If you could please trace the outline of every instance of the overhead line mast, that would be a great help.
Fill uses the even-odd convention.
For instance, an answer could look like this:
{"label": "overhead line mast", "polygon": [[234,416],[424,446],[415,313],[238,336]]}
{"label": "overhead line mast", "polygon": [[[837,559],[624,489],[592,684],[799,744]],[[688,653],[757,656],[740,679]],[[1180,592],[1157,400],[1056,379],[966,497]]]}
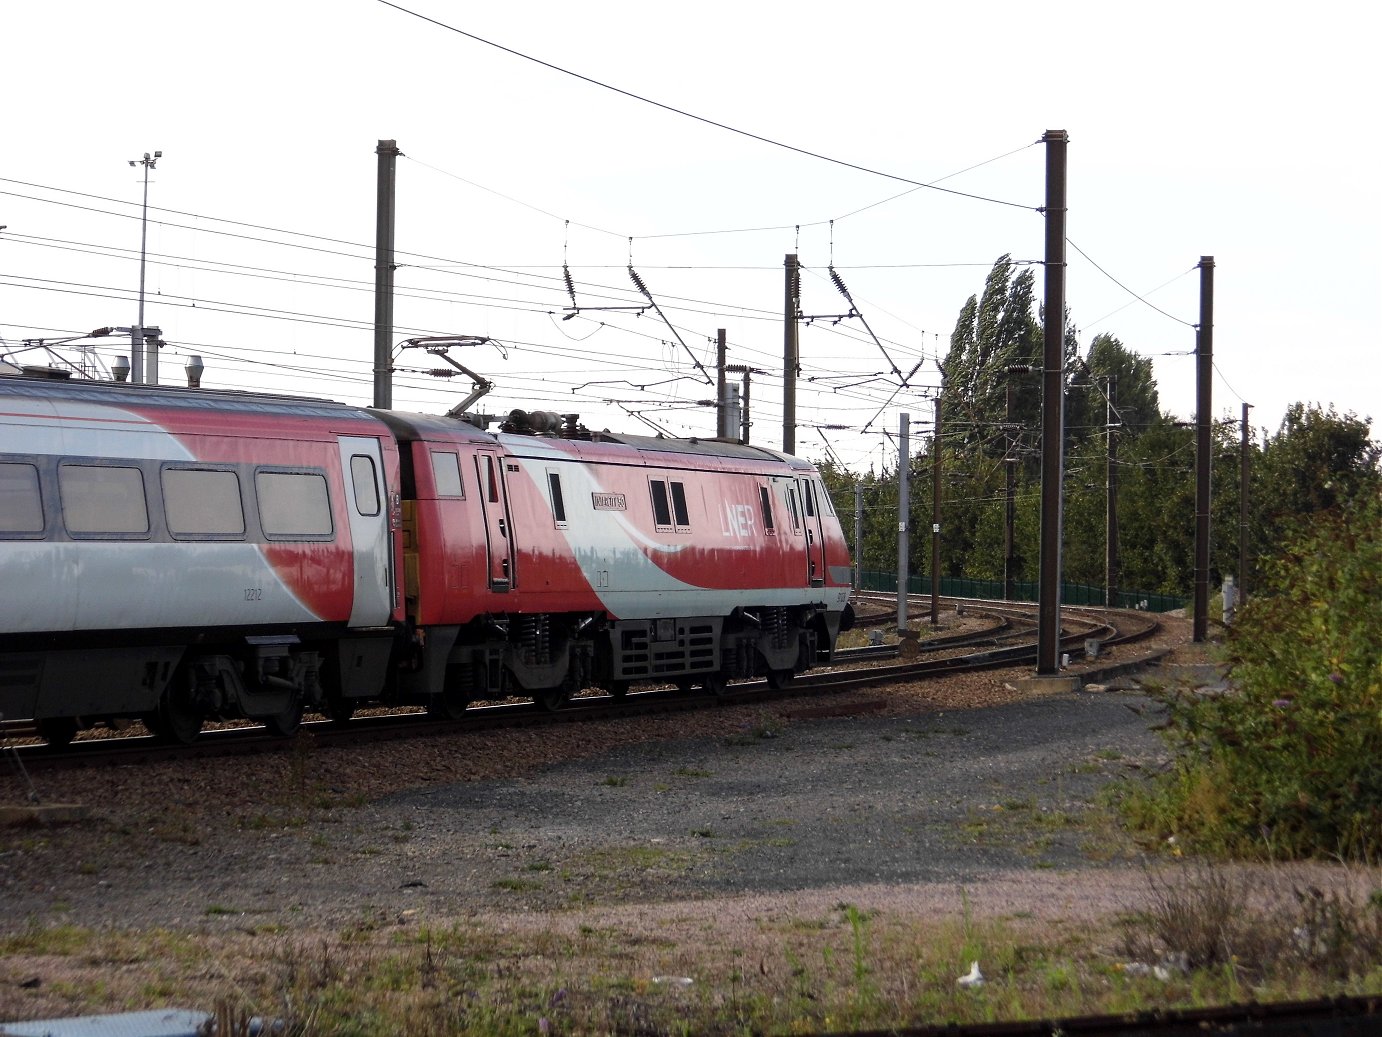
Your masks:
{"label": "overhead line mast", "polygon": [[1039,577],[1038,640],[1037,675],[1056,675],[1059,670],[1064,412],[1065,236],[1068,132],[1061,130],[1047,130],[1042,139],[1046,143],[1045,274],[1042,421],[1041,514]]}

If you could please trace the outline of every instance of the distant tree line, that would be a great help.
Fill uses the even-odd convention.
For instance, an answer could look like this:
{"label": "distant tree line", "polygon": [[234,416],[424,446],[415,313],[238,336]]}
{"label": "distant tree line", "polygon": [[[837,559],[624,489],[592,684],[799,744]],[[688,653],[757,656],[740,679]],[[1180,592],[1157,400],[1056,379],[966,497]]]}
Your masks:
{"label": "distant tree line", "polygon": [[[941,576],[999,580],[1004,577],[1007,467],[1013,468],[1015,581],[1035,581],[1039,564],[1042,331],[1032,268],[1019,270],[1006,254],[993,265],[981,294],[970,297],[959,314],[943,369]],[[1150,360],[1130,350],[1111,334],[1096,335],[1084,351],[1066,314],[1066,429],[1062,564],[1064,580],[1098,586],[1105,582],[1105,521],[1109,434],[1115,436],[1120,588],[1187,597],[1193,591],[1195,429],[1162,412]],[[1249,437],[1248,557],[1264,557],[1282,542],[1293,523],[1382,490],[1379,445],[1370,438],[1370,418],[1298,402],[1289,408],[1277,431]],[[895,570],[897,557],[897,466],[858,476],[827,463],[822,472],[848,537],[853,538],[854,486],[863,484],[863,540],[854,550],[864,569]],[[1238,571],[1240,533],[1240,423],[1234,417],[1213,424],[1211,582]],[[915,437],[910,488],[911,572],[931,571],[932,437]]]}

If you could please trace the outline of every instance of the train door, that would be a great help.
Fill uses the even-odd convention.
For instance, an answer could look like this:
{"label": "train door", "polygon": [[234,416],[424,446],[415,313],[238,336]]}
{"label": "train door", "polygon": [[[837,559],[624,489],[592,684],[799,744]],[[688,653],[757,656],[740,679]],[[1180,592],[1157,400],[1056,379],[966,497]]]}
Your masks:
{"label": "train door", "polygon": [[490,589],[497,592],[506,592],[514,586],[514,551],[506,505],[503,455],[497,451],[481,449],[475,456],[479,494],[484,512],[488,555],[488,578]]}
{"label": "train door", "polygon": [[390,620],[394,596],[393,550],[389,534],[389,510],[380,443],[377,438],[340,436],[339,447],[347,496],[346,507],[353,550],[354,592],[350,623],[352,627],[383,626]]}
{"label": "train door", "polygon": [[796,484],[803,507],[803,521],[805,529],[807,562],[807,574],[811,586],[823,586],[825,573],[824,562],[824,541],[821,511],[821,503],[818,499],[816,485],[813,480],[798,477]]}

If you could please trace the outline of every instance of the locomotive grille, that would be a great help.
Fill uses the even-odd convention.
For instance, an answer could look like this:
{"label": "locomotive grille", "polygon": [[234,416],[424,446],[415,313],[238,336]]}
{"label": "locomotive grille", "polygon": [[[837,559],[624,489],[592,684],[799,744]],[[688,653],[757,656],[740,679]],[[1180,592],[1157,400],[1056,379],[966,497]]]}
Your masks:
{"label": "locomotive grille", "polygon": [[26,691],[37,689],[42,669],[42,660],[33,656],[0,661],[0,689],[22,689]]}
{"label": "locomotive grille", "polygon": [[713,620],[682,620],[676,622],[674,638],[667,640],[653,640],[653,625],[646,623],[620,624],[617,656],[615,664],[617,678],[632,680],[675,676],[690,673],[712,672],[718,669],[719,623]]}

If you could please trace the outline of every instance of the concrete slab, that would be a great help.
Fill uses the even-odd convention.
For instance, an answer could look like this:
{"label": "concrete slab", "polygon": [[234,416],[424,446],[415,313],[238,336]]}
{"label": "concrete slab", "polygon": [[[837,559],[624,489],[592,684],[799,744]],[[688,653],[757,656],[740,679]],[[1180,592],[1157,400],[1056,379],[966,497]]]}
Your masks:
{"label": "concrete slab", "polygon": [[1018,691],[1029,691],[1041,693],[1073,691],[1079,691],[1083,684],[1083,677],[1079,675],[1049,675],[1016,679],[1013,684]]}
{"label": "concrete slab", "polygon": [[39,825],[73,823],[85,820],[89,817],[90,807],[78,804],[30,804],[28,805],[0,805],[0,827],[15,826],[28,824]]}
{"label": "concrete slab", "polygon": [[56,1019],[0,1023],[0,1037],[194,1037],[205,1032],[211,1018],[207,1013],[179,1009],[149,1011]]}

